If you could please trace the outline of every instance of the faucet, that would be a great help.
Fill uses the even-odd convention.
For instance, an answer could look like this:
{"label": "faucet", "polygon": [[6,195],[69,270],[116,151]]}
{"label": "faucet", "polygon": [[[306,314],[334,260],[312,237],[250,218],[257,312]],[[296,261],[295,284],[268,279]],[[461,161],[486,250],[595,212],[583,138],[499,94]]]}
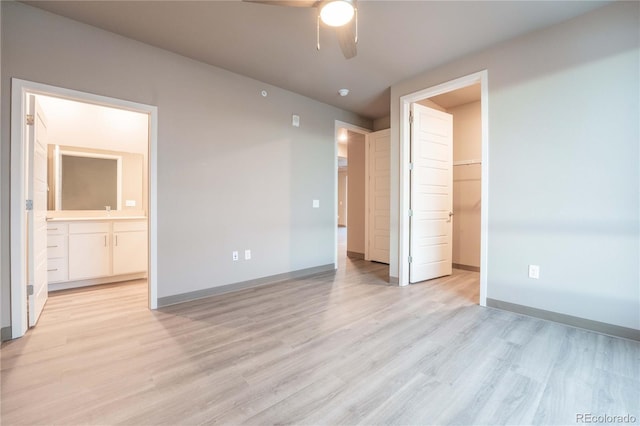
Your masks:
{"label": "faucet", "polygon": [[111,208],[111,206],[105,206],[106,212],[107,212],[107,216],[110,216]]}

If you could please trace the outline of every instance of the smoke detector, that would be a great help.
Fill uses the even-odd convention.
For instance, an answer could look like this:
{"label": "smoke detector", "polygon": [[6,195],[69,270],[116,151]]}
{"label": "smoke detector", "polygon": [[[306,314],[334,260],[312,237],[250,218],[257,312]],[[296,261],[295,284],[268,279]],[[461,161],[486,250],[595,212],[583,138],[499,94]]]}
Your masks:
{"label": "smoke detector", "polygon": [[348,95],[349,93],[349,89],[339,89],[338,92],[340,96],[344,97]]}

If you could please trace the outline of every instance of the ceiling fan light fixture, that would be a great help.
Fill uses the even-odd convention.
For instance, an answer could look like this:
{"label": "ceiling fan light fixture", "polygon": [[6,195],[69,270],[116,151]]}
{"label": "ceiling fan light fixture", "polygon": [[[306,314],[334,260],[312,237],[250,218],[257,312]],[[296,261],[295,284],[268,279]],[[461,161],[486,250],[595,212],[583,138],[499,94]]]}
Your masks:
{"label": "ceiling fan light fixture", "polygon": [[330,0],[323,4],[320,9],[320,17],[323,23],[332,27],[337,27],[345,25],[352,20],[355,12],[353,3],[348,0]]}

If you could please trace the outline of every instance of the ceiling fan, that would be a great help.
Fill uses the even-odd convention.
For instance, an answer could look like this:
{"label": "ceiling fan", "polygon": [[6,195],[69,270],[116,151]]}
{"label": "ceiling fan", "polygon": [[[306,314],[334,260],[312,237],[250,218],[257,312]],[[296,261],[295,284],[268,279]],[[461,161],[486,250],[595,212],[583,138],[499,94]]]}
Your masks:
{"label": "ceiling fan", "polygon": [[[358,11],[354,0],[242,0],[247,2],[290,7],[296,7],[315,8],[318,10],[317,21],[317,49],[320,50],[320,30],[321,22],[327,26],[335,28],[341,50],[346,59],[349,59],[356,56],[357,52],[356,46],[358,41]],[[354,25],[350,24],[355,20],[355,34],[353,29]]]}

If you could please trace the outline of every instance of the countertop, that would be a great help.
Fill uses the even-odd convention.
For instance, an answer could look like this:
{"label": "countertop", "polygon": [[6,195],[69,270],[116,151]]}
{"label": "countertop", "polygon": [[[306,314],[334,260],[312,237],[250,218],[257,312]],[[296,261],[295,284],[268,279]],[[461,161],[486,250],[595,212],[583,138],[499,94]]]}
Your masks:
{"label": "countertop", "polygon": [[147,217],[143,216],[105,216],[103,217],[66,217],[46,218],[46,222],[61,222],[84,221],[102,221],[125,220],[147,220]]}

